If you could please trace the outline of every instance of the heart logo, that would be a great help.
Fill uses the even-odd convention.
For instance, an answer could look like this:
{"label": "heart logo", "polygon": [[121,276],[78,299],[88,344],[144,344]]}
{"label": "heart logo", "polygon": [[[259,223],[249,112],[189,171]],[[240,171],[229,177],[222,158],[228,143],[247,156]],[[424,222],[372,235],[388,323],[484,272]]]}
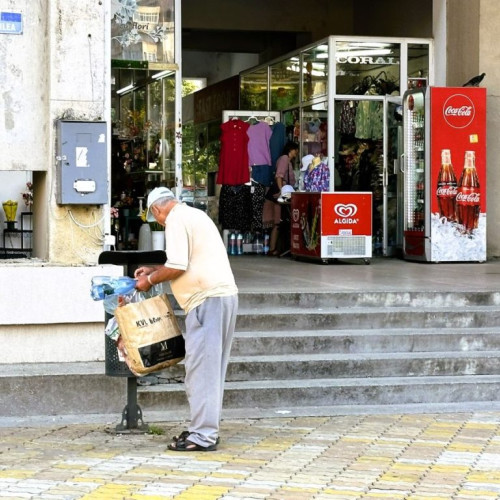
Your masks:
{"label": "heart logo", "polygon": [[339,203],[334,206],[334,210],[335,212],[338,216],[343,218],[352,217],[357,213],[357,206],[354,204],[343,204]]}
{"label": "heart logo", "polygon": [[292,213],[292,217],[294,222],[298,222],[300,213],[298,209],[293,209]]}

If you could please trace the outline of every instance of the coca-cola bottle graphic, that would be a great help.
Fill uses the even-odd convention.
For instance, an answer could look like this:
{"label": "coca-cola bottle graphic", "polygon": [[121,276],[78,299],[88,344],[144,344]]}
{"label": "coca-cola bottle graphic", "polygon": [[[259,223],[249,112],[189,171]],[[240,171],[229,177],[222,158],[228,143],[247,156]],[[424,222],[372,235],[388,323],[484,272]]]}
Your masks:
{"label": "coca-cola bottle graphic", "polygon": [[457,222],[461,225],[463,232],[469,234],[478,227],[478,223],[480,211],[480,187],[477,172],[475,166],[475,151],[466,151],[465,156],[464,167],[458,185],[456,200],[456,210]]}
{"label": "coca-cola bottle graphic", "polygon": [[449,149],[443,149],[441,152],[441,166],[438,177],[436,194],[437,198],[440,218],[444,218],[453,223],[456,219],[456,207],[457,185],[457,180],[453,168],[451,160],[451,154]]}

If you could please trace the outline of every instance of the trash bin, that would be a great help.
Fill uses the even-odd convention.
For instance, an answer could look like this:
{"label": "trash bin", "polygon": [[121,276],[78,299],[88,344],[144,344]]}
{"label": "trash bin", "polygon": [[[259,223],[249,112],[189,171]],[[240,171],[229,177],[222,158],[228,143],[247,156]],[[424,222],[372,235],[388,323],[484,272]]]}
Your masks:
{"label": "trash bin", "polygon": [[[125,362],[120,361],[115,343],[105,334],[105,374],[109,376],[120,377],[127,377],[127,404],[122,412],[122,419],[115,429],[117,433],[147,432],[148,426],[144,423],[141,409],[137,403],[137,378],[129,369]],[[110,264],[122,266],[124,270],[123,275],[133,277],[136,269],[144,265],[161,265],[165,263],[167,254],[163,251],[105,251],[100,254],[98,261],[99,264]],[[105,326],[112,316],[105,311]]]}

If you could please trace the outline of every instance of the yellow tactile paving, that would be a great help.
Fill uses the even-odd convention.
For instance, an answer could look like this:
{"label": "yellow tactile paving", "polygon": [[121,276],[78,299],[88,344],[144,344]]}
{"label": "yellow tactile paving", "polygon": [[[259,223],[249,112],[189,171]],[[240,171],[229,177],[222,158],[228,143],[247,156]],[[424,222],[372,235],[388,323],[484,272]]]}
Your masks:
{"label": "yellow tactile paving", "polygon": [[164,429],[164,435],[116,435],[100,425],[73,425],[47,428],[1,429],[0,470],[0,499],[73,500],[356,500],[376,499],[403,500],[487,500],[500,498],[500,412],[447,414],[334,416],[330,417],[297,417],[229,420],[222,423],[220,449],[212,453],[178,453],[167,450],[168,436],[175,435],[185,423],[154,424]]}

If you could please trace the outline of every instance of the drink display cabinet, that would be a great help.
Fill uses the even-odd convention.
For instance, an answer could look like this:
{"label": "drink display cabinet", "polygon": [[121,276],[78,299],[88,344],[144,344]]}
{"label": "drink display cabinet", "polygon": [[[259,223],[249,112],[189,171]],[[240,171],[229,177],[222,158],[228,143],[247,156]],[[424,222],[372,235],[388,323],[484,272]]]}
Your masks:
{"label": "drink display cabinet", "polygon": [[404,142],[404,227],[403,250],[405,259],[435,262],[481,262],[486,260],[486,88],[429,87],[425,89],[408,90],[403,97]]}

